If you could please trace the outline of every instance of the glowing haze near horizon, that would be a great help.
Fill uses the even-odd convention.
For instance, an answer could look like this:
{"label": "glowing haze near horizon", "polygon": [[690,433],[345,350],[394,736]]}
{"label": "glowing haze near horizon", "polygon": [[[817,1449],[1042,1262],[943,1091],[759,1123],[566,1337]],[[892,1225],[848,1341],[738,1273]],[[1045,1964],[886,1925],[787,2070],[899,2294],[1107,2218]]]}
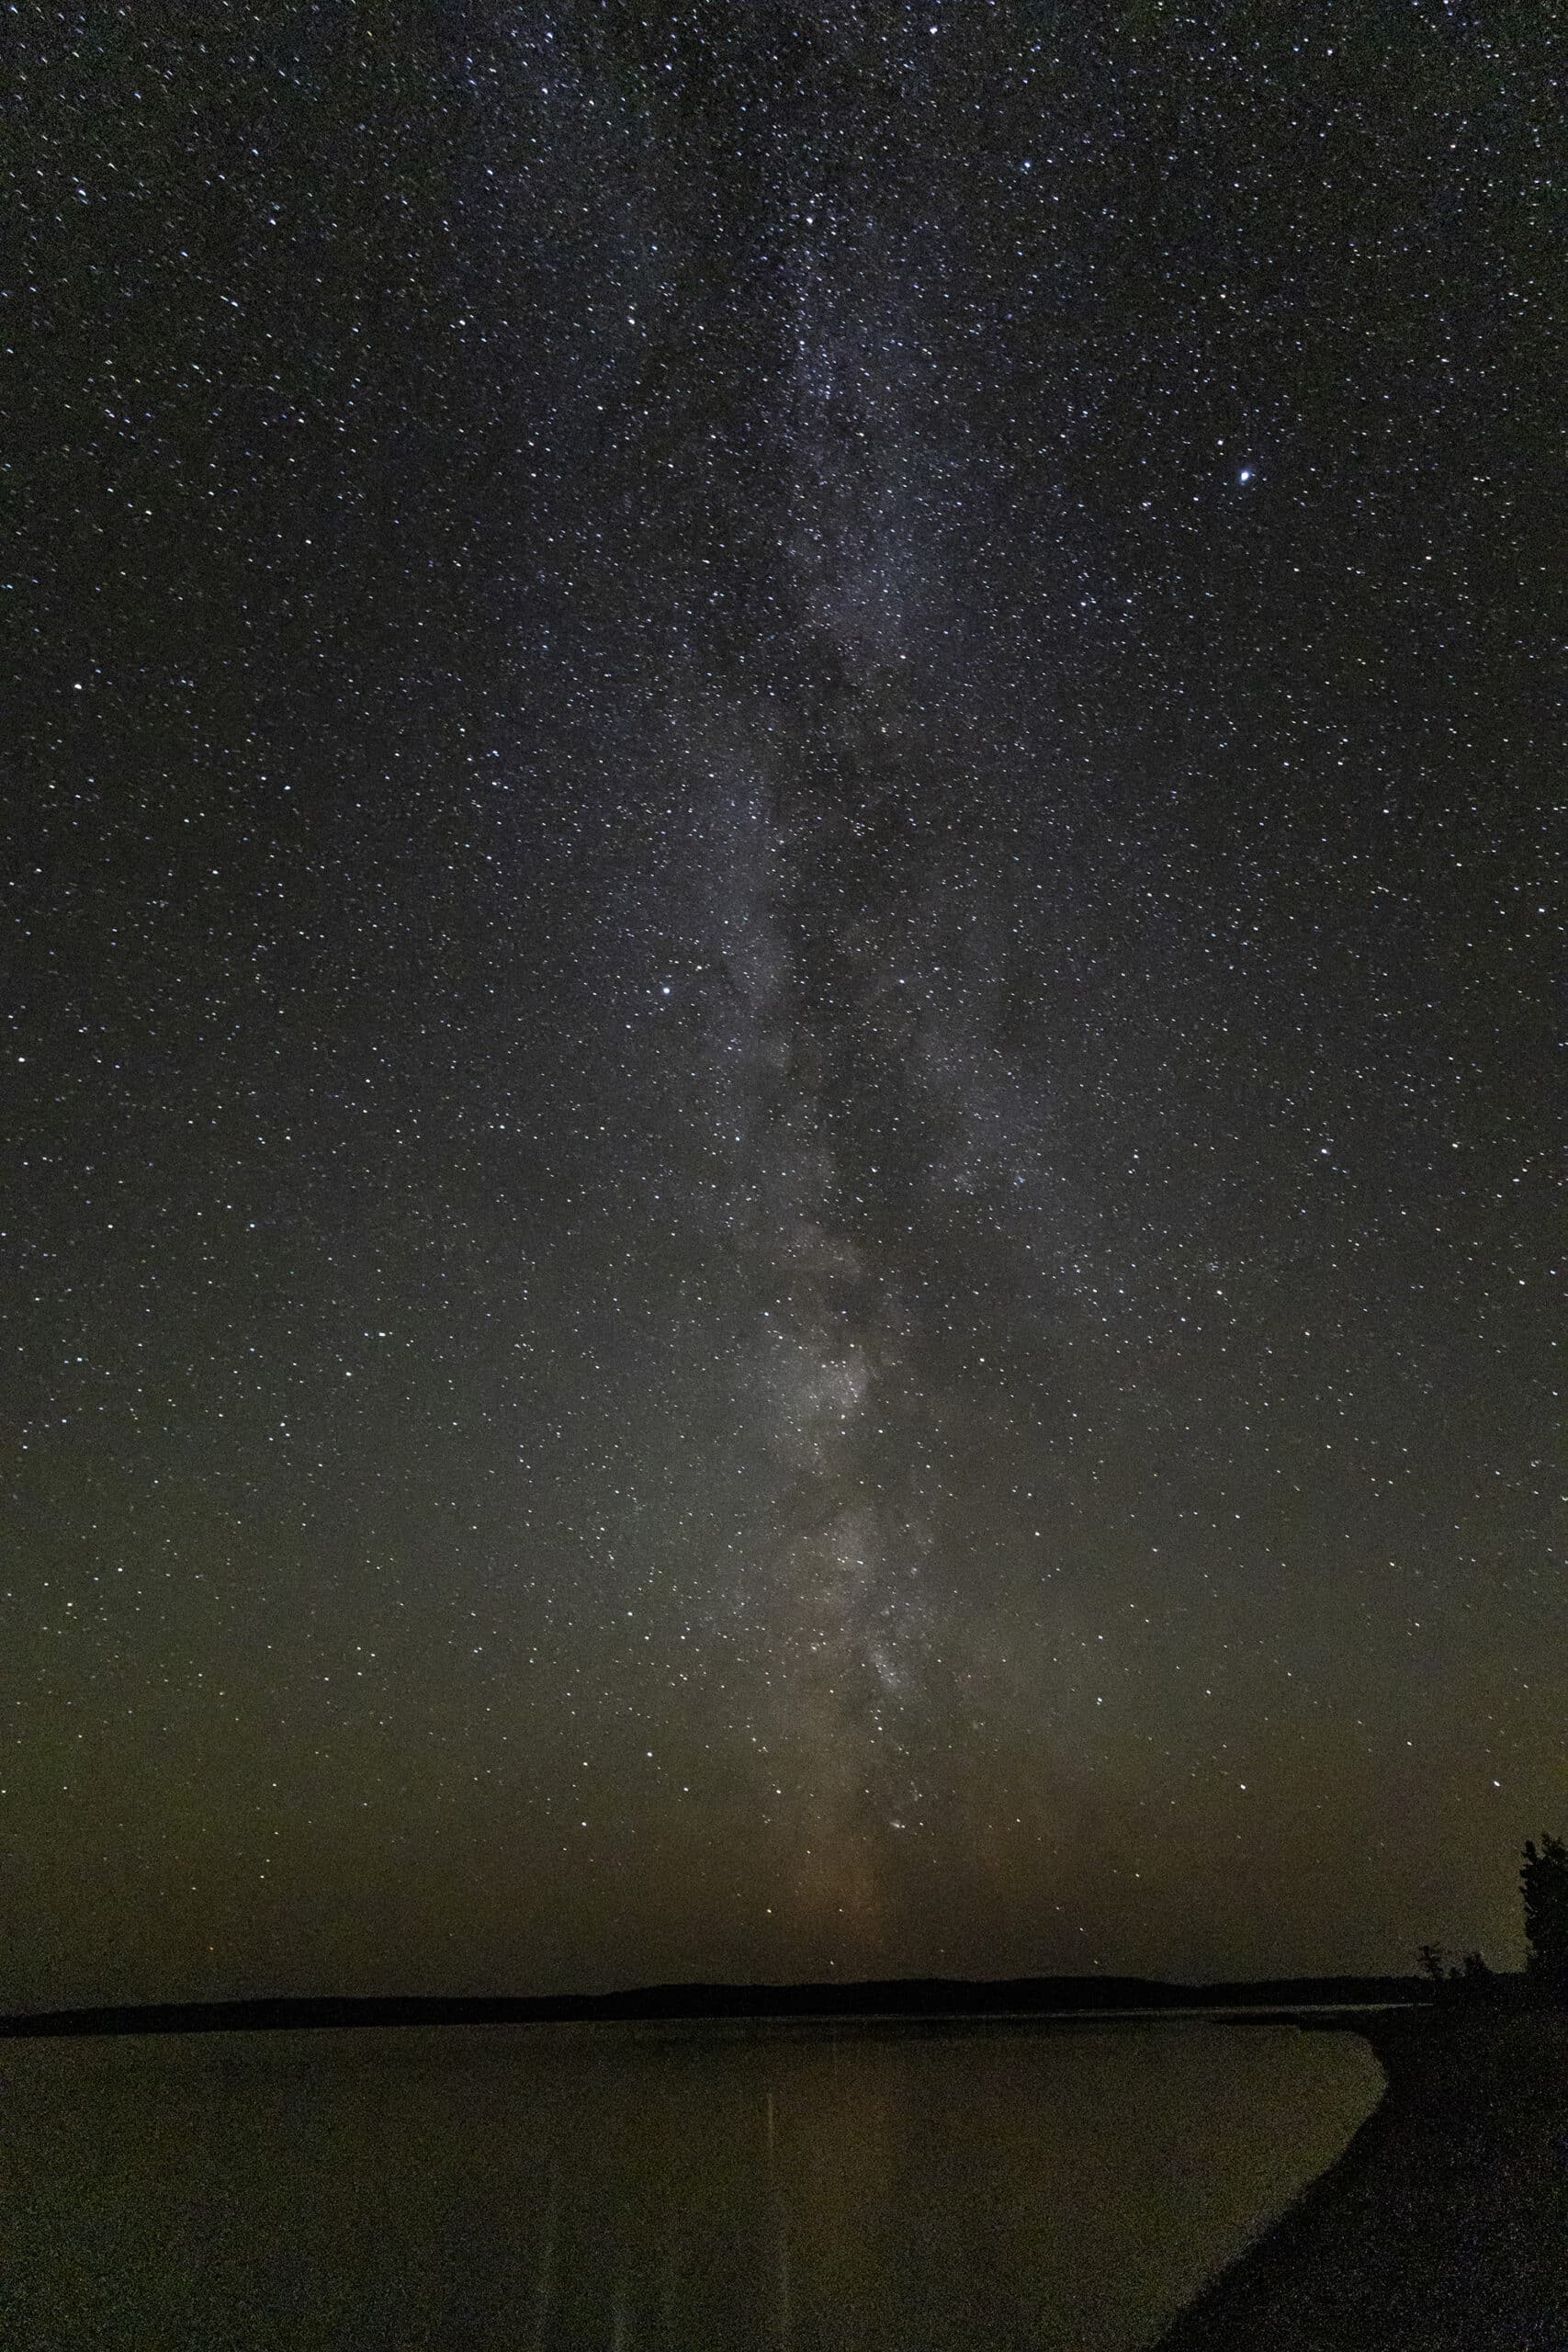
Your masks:
{"label": "glowing haze near horizon", "polygon": [[1406,1966],[1427,1936],[1516,1962],[1517,1847],[1564,1816],[1564,1600],[1556,1544],[1548,1057],[1560,905],[1545,823],[1562,717],[1549,655],[1562,256],[1547,212],[1548,40],[1462,8],[1192,18],[1164,8],[627,6],[211,12],[196,25],[85,11],[21,36],[23,526],[9,591],[24,668],[13,746],[6,1526],[7,1999],[596,1986],[659,1978],[1107,1970],[1183,1975]]}

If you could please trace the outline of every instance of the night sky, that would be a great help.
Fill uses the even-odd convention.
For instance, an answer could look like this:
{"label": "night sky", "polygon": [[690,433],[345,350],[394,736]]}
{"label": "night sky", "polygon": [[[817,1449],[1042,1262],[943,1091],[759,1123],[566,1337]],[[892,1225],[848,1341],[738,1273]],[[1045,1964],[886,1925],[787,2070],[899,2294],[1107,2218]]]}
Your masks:
{"label": "night sky", "polygon": [[1562,769],[1563,226],[1552,12],[1522,7],[981,5],[146,5],[14,18],[8,465],[4,1473],[0,1623],[6,2003],[312,1991],[547,1991],[687,1977],[1407,1968],[1426,1937],[1517,1966],[1518,1847],[1568,1815],[1568,1617],[1557,1511],[1552,1027],[1562,910],[1548,803]]}

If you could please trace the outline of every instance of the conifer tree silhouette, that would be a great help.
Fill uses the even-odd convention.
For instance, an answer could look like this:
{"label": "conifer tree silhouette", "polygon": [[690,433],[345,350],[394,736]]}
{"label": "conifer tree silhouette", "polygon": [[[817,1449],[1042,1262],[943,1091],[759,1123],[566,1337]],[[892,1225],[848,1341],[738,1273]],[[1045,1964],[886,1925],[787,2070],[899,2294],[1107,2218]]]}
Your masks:
{"label": "conifer tree silhouette", "polygon": [[1568,1844],[1548,1833],[1538,1849],[1533,1839],[1526,1842],[1520,1877],[1529,1953],[1526,1974],[1552,1998],[1568,1998]]}

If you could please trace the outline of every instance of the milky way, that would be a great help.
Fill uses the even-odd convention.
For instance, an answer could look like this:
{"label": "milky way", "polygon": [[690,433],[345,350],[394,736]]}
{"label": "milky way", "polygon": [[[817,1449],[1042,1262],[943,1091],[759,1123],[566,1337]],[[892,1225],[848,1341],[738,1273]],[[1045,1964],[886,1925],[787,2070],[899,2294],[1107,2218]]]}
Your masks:
{"label": "milky way", "polygon": [[1203,28],[1162,10],[628,7],[502,12],[220,12],[197,34],[96,13],[28,29],[18,71],[22,520],[7,584],[20,650],[6,871],[13,927],[5,1604],[9,1998],[1066,1968],[1190,1973],[1404,1965],[1427,1936],[1515,1959],[1517,1848],[1562,1822],[1563,1658],[1548,1098],[1561,681],[1551,661],[1563,289],[1544,156],[1550,38],[1450,9]]}

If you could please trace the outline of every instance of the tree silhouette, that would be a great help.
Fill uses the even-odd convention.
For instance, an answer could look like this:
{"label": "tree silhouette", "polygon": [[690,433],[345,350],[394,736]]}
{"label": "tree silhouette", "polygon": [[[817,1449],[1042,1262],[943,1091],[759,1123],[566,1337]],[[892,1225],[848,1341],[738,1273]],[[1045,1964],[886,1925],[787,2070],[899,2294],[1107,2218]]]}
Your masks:
{"label": "tree silhouette", "polygon": [[1495,2000],[1497,1994],[1497,1979],[1481,1951],[1473,1949],[1450,1968],[1443,1948],[1430,1943],[1422,1945],[1419,1956],[1421,1968],[1432,1984],[1435,1998],[1445,2005],[1468,2007]]}
{"label": "tree silhouette", "polygon": [[1419,1959],[1422,1970],[1435,1988],[1441,1988],[1447,1978],[1446,1953],[1441,1946],[1427,1942],[1420,1948]]}
{"label": "tree silhouette", "polygon": [[1520,1875],[1529,1954],[1526,1974],[1551,1997],[1568,2000],[1568,1846],[1560,1838],[1546,1834],[1539,1850],[1533,1839],[1526,1842]]}

